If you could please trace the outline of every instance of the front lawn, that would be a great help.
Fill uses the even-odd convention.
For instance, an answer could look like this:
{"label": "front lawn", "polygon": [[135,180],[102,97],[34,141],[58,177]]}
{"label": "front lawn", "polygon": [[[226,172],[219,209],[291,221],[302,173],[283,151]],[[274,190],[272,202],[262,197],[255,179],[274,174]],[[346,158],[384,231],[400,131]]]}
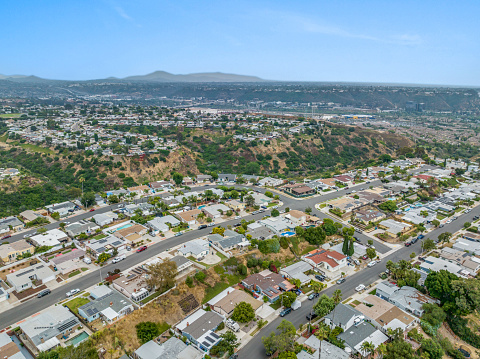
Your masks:
{"label": "front lawn", "polygon": [[99,240],[104,238],[108,236],[102,233],[100,234],[99,234],[93,237],[93,239]]}
{"label": "front lawn", "polygon": [[64,306],[68,307],[70,310],[76,314],[78,314],[78,308],[90,302],[90,301],[88,298],[84,297],[77,297],[72,300],[64,304]]}
{"label": "front lawn", "polygon": [[219,252],[217,252],[216,255],[221,258],[222,261],[227,259],[227,257],[223,254]]}
{"label": "front lawn", "polygon": [[212,287],[207,287],[205,291],[205,295],[203,299],[202,303],[206,303],[224,290],[228,288],[230,285],[229,283],[222,282],[218,282]]}
{"label": "front lawn", "polygon": [[270,307],[274,309],[275,310],[279,309],[281,306],[281,300],[277,300],[277,301],[271,304],[270,303]]}
{"label": "front lawn", "polygon": [[439,213],[437,213],[437,217],[436,215],[437,220],[442,220],[447,217]]}
{"label": "front lawn", "polygon": [[70,278],[71,278],[81,273],[80,270],[76,270],[72,272],[67,276]]}

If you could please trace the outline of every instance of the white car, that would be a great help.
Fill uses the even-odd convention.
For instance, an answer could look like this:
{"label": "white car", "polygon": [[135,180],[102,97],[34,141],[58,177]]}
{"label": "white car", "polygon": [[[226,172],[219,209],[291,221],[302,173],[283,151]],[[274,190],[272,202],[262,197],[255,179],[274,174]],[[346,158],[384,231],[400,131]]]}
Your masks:
{"label": "white car", "polygon": [[66,293],[66,296],[69,297],[70,297],[80,292],[80,289],[76,288],[78,289],[74,289]]}
{"label": "white car", "polygon": [[241,219],[241,216],[236,216],[235,219]]}
{"label": "white car", "polygon": [[354,289],[358,292],[365,290],[363,289],[365,289],[365,285],[361,284]]}
{"label": "white car", "polygon": [[450,219],[446,221],[446,224],[448,224],[452,223],[452,220]]}
{"label": "white car", "polygon": [[368,267],[372,267],[378,263],[376,261],[372,261],[367,264]]}
{"label": "white car", "polygon": [[116,263],[121,261],[127,258],[126,257],[125,255],[124,255],[119,256],[115,257],[112,261],[112,263]]}

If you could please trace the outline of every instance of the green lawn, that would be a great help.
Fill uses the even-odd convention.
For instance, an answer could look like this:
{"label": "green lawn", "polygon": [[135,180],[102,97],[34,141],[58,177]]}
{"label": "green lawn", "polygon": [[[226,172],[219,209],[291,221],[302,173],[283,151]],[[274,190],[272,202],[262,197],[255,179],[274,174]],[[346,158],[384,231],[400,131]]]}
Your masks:
{"label": "green lawn", "polygon": [[465,209],[465,208],[460,206],[460,208],[459,206],[456,210],[455,208],[455,213],[461,212],[461,211]]}
{"label": "green lawn", "polygon": [[87,298],[83,297],[78,297],[64,304],[64,306],[68,307],[71,311],[77,314],[78,314],[78,308],[90,302],[91,301]]}
{"label": "green lawn", "polygon": [[165,322],[161,322],[157,324],[159,325],[158,326],[160,333],[163,333],[172,327],[167,323]]}
{"label": "green lawn", "polygon": [[201,262],[199,262],[192,256],[188,256],[190,257],[186,257],[190,260],[194,262],[204,266],[205,267],[209,267],[209,265]]}
{"label": "green lawn", "polygon": [[77,270],[72,272],[67,276],[70,278],[75,276],[81,273],[80,270]]}
{"label": "green lawn", "polygon": [[18,118],[23,114],[17,113],[13,113],[15,114],[0,114],[0,118]]}
{"label": "green lawn", "polygon": [[99,234],[93,237],[93,239],[99,240],[104,238],[108,236],[102,233],[100,234]]}
{"label": "green lawn", "polygon": [[270,303],[270,307],[274,309],[275,310],[279,309],[281,306],[281,300],[277,300],[277,301],[271,304]]}
{"label": "green lawn", "polygon": [[203,304],[207,302],[219,294],[224,290],[228,288],[231,284],[223,282],[218,282],[212,287],[207,287],[205,293],[205,295],[202,302]]}
{"label": "green lawn", "polygon": [[219,252],[217,252],[216,255],[220,257],[222,261],[227,259],[227,257],[221,253]]}
{"label": "green lawn", "polygon": [[373,290],[367,294],[373,295],[376,295],[376,289]]}
{"label": "green lawn", "polygon": [[447,217],[441,214],[437,213],[436,219],[437,218],[438,220],[442,220]]}
{"label": "green lawn", "polygon": [[312,245],[307,247],[302,251],[302,253],[300,254],[304,255],[311,251],[314,251],[312,250],[316,249],[316,247]]}
{"label": "green lawn", "polygon": [[25,148],[23,149],[29,150],[35,152],[50,154],[54,154],[55,153],[53,150],[39,146],[31,144],[20,144],[20,147]]}
{"label": "green lawn", "polygon": [[81,270],[83,272],[88,270],[90,269],[82,267]]}

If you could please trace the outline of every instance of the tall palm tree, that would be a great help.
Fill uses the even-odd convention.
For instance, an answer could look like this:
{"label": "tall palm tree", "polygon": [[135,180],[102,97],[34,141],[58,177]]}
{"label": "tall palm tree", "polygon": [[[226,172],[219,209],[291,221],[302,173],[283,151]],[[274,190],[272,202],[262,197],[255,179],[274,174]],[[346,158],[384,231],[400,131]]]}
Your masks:
{"label": "tall palm tree", "polygon": [[315,336],[321,341],[328,337],[330,333],[330,329],[326,324],[322,322],[319,326],[318,330],[315,332]]}
{"label": "tall palm tree", "polygon": [[372,354],[372,351],[375,352],[375,348],[373,343],[365,341],[361,344],[360,349],[364,357],[365,356]]}
{"label": "tall palm tree", "polygon": [[387,347],[385,343],[381,343],[377,348],[377,352],[379,356],[379,359],[382,359],[384,355],[385,355],[387,351]]}
{"label": "tall palm tree", "polygon": [[338,290],[335,290],[332,296],[333,301],[334,299],[335,304],[337,304],[341,302],[342,298],[342,293],[340,289],[336,289]]}

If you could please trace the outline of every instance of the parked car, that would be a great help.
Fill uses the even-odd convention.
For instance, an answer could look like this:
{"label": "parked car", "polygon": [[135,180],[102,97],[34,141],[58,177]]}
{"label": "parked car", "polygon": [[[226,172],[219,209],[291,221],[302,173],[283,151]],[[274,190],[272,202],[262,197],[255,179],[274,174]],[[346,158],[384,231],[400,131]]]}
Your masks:
{"label": "parked car", "polygon": [[70,297],[80,292],[80,289],[76,288],[78,289],[73,289],[65,294],[67,295],[65,296]]}
{"label": "parked car", "polygon": [[367,257],[369,256],[366,255],[362,256],[362,258],[363,260],[367,260],[369,258]]}
{"label": "parked car", "polygon": [[41,298],[51,293],[51,290],[50,289],[46,289],[42,291],[37,295],[37,298]]}
{"label": "parked car", "polygon": [[136,251],[138,253],[143,251],[147,249],[147,246],[143,246],[139,247]]}
{"label": "parked car", "polygon": [[84,257],[83,260],[83,262],[87,264],[91,264],[92,262],[90,258],[86,257]]}
{"label": "parked car", "polygon": [[235,219],[241,219],[241,216],[235,216]]}
{"label": "parked car", "polygon": [[320,281],[324,281],[326,277],[323,275],[315,275],[315,278],[319,280]]}
{"label": "parked car", "polygon": [[89,212],[92,212],[96,210],[93,208],[92,209],[91,208]]}
{"label": "parked car", "polygon": [[405,246],[408,247],[412,245],[412,243],[410,242],[405,242]]}
{"label": "parked car", "polygon": [[356,259],[353,260],[353,261],[355,265],[360,265],[360,262]]}
{"label": "parked car", "polygon": [[442,224],[439,225],[439,228],[443,228],[444,226],[443,222]]}
{"label": "parked car", "polygon": [[210,223],[206,226],[211,227],[215,226],[215,222],[212,222]]}
{"label": "parked car", "polygon": [[180,236],[184,233],[180,231],[181,232],[177,232],[175,235],[175,237],[176,237]]}
{"label": "parked car", "polygon": [[12,236],[10,235],[6,235],[1,238],[2,240],[5,239],[9,238]]}
{"label": "parked car", "polygon": [[312,300],[318,297],[319,295],[319,293],[313,293],[309,295],[308,298],[310,300]]}
{"label": "parked car", "polygon": [[204,229],[208,227],[207,225],[200,225],[199,227],[198,225],[198,230]]}
{"label": "parked car", "polygon": [[280,316],[283,317],[290,313],[293,310],[290,308],[286,308],[280,312]]}
{"label": "parked car", "polygon": [[117,263],[125,259],[126,259],[126,255],[123,255],[115,257],[112,261],[112,263]]}
{"label": "parked car", "polygon": [[345,282],[347,280],[344,278],[340,278],[342,279],[337,280],[336,284],[337,282],[337,284],[341,284]]}
{"label": "parked car", "polygon": [[446,222],[446,224],[448,224],[452,223],[452,219],[448,219]]}
{"label": "parked car", "polygon": [[306,315],[306,319],[310,321],[314,319],[318,316],[315,312],[312,312]]}
{"label": "parked car", "polygon": [[367,264],[368,267],[372,267],[378,263],[376,261],[372,261]]}
{"label": "parked car", "polygon": [[417,236],[417,239],[423,239],[425,236],[422,234],[421,234]]}
{"label": "parked car", "polygon": [[129,251],[131,251],[131,247],[130,246],[126,246],[126,250]]}
{"label": "parked car", "polygon": [[353,237],[356,242],[361,243],[361,242],[357,237]]}
{"label": "parked car", "polygon": [[361,284],[359,285],[354,289],[358,292],[363,291],[365,289],[365,285]]}
{"label": "parked car", "polygon": [[225,324],[227,327],[228,328],[235,332],[239,332],[240,331],[240,327],[238,323],[231,319],[227,319],[225,323]]}

